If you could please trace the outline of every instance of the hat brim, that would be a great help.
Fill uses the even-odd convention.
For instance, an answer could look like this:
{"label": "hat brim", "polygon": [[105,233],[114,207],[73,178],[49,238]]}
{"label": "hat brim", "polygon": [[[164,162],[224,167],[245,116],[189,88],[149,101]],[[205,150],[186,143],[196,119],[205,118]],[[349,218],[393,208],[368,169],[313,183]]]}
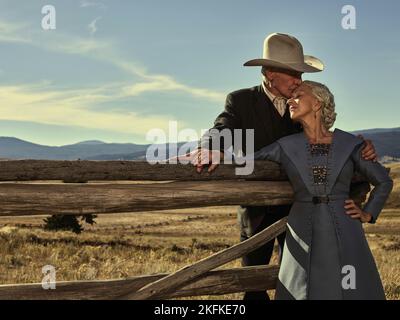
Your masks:
{"label": "hat brim", "polygon": [[255,59],[247,61],[243,66],[261,66],[277,68],[286,70],[290,70],[307,73],[310,73],[323,71],[324,67],[323,62],[319,59],[315,57],[308,55],[304,55],[304,63],[282,63],[274,60],[266,59]]}

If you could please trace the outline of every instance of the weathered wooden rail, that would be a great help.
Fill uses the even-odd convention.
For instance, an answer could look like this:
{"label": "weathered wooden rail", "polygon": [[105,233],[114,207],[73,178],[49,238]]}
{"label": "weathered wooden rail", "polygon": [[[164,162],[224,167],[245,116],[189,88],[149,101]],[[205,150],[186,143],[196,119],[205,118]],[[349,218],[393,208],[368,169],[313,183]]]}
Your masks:
{"label": "weathered wooden rail", "polygon": [[[168,274],[158,274],[154,275],[149,275],[133,277],[124,279],[106,280],[76,281],[63,281],[57,282],[55,290],[43,290],[41,283],[28,284],[0,285],[0,300],[28,300],[32,299],[39,300],[98,300],[96,299],[106,300],[121,299],[121,297],[136,291],[148,284],[168,276]],[[274,289],[279,267],[277,266],[253,266],[238,268],[210,271],[202,275],[202,277],[182,286],[176,290],[163,295],[153,297],[152,299],[169,299],[192,296],[209,295],[218,295],[234,293],[244,291],[257,291]]]}
{"label": "weathered wooden rail", "polygon": [[166,181],[170,180],[179,181],[202,181],[225,180],[236,180],[240,179],[251,180],[286,180],[286,174],[280,168],[278,164],[268,161],[255,161],[255,169],[251,175],[245,176],[236,176],[235,171],[236,166],[233,164],[226,164],[222,165],[215,171],[210,174],[206,173],[198,174],[191,165],[173,164],[151,164],[145,161],[95,161],[79,160],[75,161],[53,160],[10,160],[8,161],[0,161],[0,181],[23,181],[46,180],[62,180],[65,182],[84,182],[96,180],[106,181],[125,180],[141,181],[145,180],[154,181]]}
{"label": "weathered wooden rail", "polygon": [[[223,165],[213,173],[198,174],[191,165],[152,164],[142,161],[60,161],[23,160],[19,161],[0,161],[0,216],[55,214],[115,213],[196,207],[226,205],[274,205],[292,203],[292,190],[279,166],[272,162],[257,162],[253,174],[248,176],[236,176],[234,165]],[[115,180],[124,180],[125,183],[115,184]],[[32,185],[31,181],[42,181]],[[129,185],[128,181],[136,181]]]}
{"label": "weathered wooden rail", "polygon": [[0,183],[0,199],[1,207],[0,216],[59,214],[117,213],[122,212],[148,211],[194,207],[233,205],[237,204],[248,205],[275,205],[291,203],[293,194],[290,185],[286,182],[279,181],[275,182],[271,181],[219,181],[185,182],[174,182],[151,184],[62,184],[8,184]]}
{"label": "weathered wooden rail", "polygon": [[[0,216],[38,215],[49,214],[86,214],[90,213],[103,214],[210,206],[237,205],[255,206],[288,204],[292,202],[293,192],[285,174],[276,163],[265,161],[256,161],[254,172],[248,176],[239,176],[235,174],[236,165],[221,165],[215,172],[198,174],[191,165],[171,164],[152,164],[142,161],[57,161],[35,160],[0,161]],[[278,266],[263,266],[218,270],[213,269],[240,257],[266,243],[285,230],[287,222],[283,219],[249,239],[169,275],[164,274],[112,280],[57,282],[57,290],[43,290],[40,284],[16,284],[0,286],[0,299],[163,299],[187,296],[216,294],[273,289],[277,278]]]}

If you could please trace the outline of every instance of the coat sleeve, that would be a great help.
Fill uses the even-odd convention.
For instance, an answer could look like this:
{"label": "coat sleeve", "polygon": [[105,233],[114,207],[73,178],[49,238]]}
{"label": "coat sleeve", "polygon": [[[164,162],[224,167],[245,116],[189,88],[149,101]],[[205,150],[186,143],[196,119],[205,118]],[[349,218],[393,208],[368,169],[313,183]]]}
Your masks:
{"label": "coat sleeve", "polygon": [[368,179],[368,180],[374,187],[371,192],[367,202],[363,208],[363,211],[372,214],[372,219],[369,223],[375,223],[379,214],[383,208],[385,203],[389,196],[393,187],[393,181],[390,177],[387,170],[379,163],[362,159],[361,152],[363,144],[359,145],[353,150],[352,157],[355,165],[355,169]]}
{"label": "coat sleeve", "polygon": [[[224,110],[216,119],[214,122],[214,126],[205,133],[200,140],[198,147],[207,149],[212,150],[212,141],[219,140],[219,149],[223,152],[227,150],[234,143],[233,138],[234,137],[233,130],[242,128],[241,121],[241,116],[239,111],[239,107],[240,103],[236,100],[235,95],[231,93],[226,98]],[[223,130],[231,135],[232,139],[232,144],[225,142],[223,138],[223,134],[220,134]]]}
{"label": "coat sleeve", "polygon": [[275,142],[271,144],[264,147],[253,154],[251,155],[246,156],[246,158],[250,159],[259,160],[268,160],[273,161],[279,163],[281,163],[281,159],[282,151],[280,144],[277,142]]}

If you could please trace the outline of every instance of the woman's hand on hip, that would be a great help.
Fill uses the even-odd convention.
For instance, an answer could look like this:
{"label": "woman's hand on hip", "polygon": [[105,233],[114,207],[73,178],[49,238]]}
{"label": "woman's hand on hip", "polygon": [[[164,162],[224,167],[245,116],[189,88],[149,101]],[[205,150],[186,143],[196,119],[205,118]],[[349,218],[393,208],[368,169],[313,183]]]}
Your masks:
{"label": "woman's hand on hip", "polygon": [[346,200],[345,199],[345,204],[344,208],[346,209],[346,214],[348,214],[351,218],[355,219],[359,219],[362,223],[370,222],[372,218],[372,215],[363,211],[355,204],[354,200],[350,199]]}

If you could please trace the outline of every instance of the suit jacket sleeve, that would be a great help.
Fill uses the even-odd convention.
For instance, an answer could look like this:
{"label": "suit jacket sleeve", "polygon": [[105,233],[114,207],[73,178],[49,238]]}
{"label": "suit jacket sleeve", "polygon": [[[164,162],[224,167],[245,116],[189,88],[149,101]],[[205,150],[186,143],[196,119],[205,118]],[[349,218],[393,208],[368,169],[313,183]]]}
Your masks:
{"label": "suit jacket sleeve", "polygon": [[372,219],[369,223],[375,223],[378,216],[383,208],[385,203],[388,198],[393,187],[393,182],[389,175],[387,170],[380,164],[376,162],[364,160],[361,155],[361,151],[364,145],[360,145],[355,148],[352,154],[352,158],[355,165],[355,169],[368,179],[368,180],[374,187],[370,194],[369,199],[362,210],[372,215]]}
{"label": "suit jacket sleeve", "polygon": [[[234,142],[233,139],[234,136],[233,131],[235,129],[242,129],[241,120],[241,116],[239,110],[240,105],[236,100],[233,94],[229,94],[226,99],[224,111],[217,117],[214,123],[214,126],[203,135],[199,143],[199,147],[207,149],[212,150],[212,141],[219,140],[220,150],[224,152],[231,147]],[[230,144],[229,141],[225,141],[218,133],[225,129],[231,134],[232,140]]]}

